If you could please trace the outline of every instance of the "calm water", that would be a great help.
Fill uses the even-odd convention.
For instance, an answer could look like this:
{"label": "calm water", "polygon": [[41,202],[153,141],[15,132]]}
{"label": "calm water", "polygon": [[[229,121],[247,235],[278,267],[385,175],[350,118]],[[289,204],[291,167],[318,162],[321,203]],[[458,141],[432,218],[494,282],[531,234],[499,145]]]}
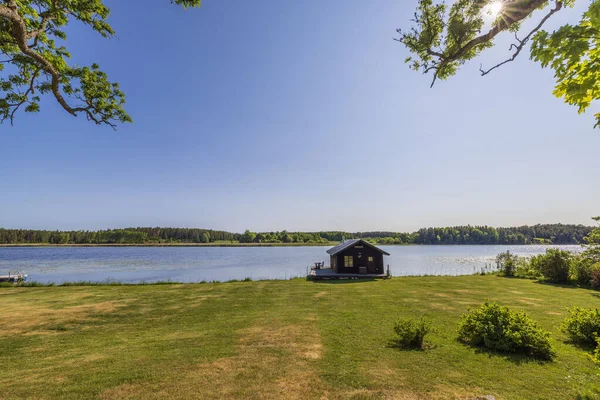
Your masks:
{"label": "calm water", "polygon": [[[184,282],[195,282],[205,280],[256,279],[283,279],[306,276],[307,266],[318,261],[329,263],[326,247],[144,247],[116,247],[0,248],[0,275],[12,270],[24,270],[29,276],[29,280],[60,283],[66,281],[78,281],[82,280],[97,281],[116,280],[126,282],[169,280]],[[544,252],[547,248],[556,247],[573,251],[581,251],[581,246],[544,246],[540,245],[518,246],[457,246],[381,246],[392,255],[385,258],[385,263],[390,265],[393,276],[410,275],[450,275],[471,274],[493,263],[496,254],[508,250],[519,255],[533,255]]]}

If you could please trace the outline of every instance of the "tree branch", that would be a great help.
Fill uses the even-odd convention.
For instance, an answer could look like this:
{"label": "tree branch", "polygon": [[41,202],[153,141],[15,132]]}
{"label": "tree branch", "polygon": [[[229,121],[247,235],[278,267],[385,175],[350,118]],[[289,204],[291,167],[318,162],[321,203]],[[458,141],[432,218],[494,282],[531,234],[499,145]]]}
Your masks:
{"label": "tree branch", "polygon": [[473,39],[468,42],[460,48],[453,54],[445,57],[446,60],[453,61],[460,59],[465,53],[477,46],[488,42],[501,32],[509,28],[516,23],[521,21],[542,5],[548,1],[546,0],[527,0],[523,7],[518,7],[514,6],[508,7],[503,12],[502,16],[488,32]]}
{"label": "tree branch", "polygon": [[37,47],[38,42],[39,34],[46,31],[48,22],[53,19],[50,14],[49,10],[47,10],[41,13],[40,14],[41,18],[40,27],[37,29],[27,34],[27,41],[34,39],[34,43],[30,46],[28,47],[33,48]]}
{"label": "tree branch", "polygon": [[407,33],[397,30],[401,36],[395,40],[402,43],[418,56],[419,60],[415,61],[412,68],[421,70],[425,73],[433,70],[434,74],[431,87],[439,77],[446,77],[453,74],[459,65],[474,57],[487,46],[491,45],[494,38],[500,33],[515,27],[536,10],[546,6],[549,2],[556,2],[556,7],[547,14],[533,31],[528,34],[522,41],[516,38],[518,44],[511,45],[510,50],[515,49],[516,56],[532,36],[553,14],[562,8],[564,0],[502,0],[502,11],[485,34],[480,32],[484,24],[481,14],[482,8],[492,0],[470,0],[462,2],[457,2],[452,6],[449,17],[444,16],[446,7],[443,3],[436,5],[427,0],[419,0],[420,14],[416,12],[414,21],[416,25]]}
{"label": "tree branch", "polygon": [[11,107],[14,107],[9,117],[11,125],[13,125],[14,117],[15,114],[22,105],[28,101],[28,95],[34,93],[35,93],[34,83],[40,71],[40,69],[36,69],[34,72],[30,81],[30,84],[28,90],[22,95],[23,99],[18,103],[11,105]]}
{"label": "tree branch", "polygon": [[[32,59],[39,68],[51,76],[51,91],[58,102],[70,115],[77,116],[79,112],[84,112],[89,120],[93,121],[97,124],[105,123],[114,128],[114,124],[107,121],[98,120],[91,111],[93,106],[72,108],[67,102],[61,93],[59,85],[61,76],[55,66],[42,55],[31,48],[28,44],[28,39],[32,37],[36,37],[39,32],[33,36],[28,33],[26,24],[23,18],[17,13],[15,0],[7,0],[9,5],[5,6],[0,4],[0,16],[9,19],[12,23],[12,35],[21,52]],[[50,19],[47,15],[46,22]]]}
{"label": "tree branch", "polygon": [[481,77],[489,73],[493,70],[507,63],[515,60],[534,33],[536,33],[551,16],[555,13],[562,9],[563,5],[561,0],[555,2],[555,7],[548,12],[535,28],[531,30],[527,36],[522,40],[518,39],[516,32],[515,34],[515,38],[519,43],[518,45],[512,44],[509,49],[510,50],[514,47],[516,50],[511,57],[487,70],[483,70],[481,66],[480,67]]}

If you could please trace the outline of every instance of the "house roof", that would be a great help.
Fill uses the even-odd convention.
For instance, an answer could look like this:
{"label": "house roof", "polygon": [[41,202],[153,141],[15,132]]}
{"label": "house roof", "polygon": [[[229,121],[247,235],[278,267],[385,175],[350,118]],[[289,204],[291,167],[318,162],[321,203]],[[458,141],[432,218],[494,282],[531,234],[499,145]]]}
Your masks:
{"label": "house roof", "polygon": [[327,251],[327,253],[333,256],[355,245],[359,244],[359,243],[372,248],[380,252],[385,255],[391,255],[383,250],[362,239],[349,239],[335,246]]}

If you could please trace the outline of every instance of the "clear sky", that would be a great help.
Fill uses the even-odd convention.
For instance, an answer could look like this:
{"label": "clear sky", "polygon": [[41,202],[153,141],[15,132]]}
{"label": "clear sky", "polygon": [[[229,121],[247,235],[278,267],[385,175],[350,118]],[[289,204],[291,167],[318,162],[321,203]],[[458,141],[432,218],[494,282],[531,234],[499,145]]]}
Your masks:
{"label": "clear sky", "polygon": [[[409,27],[416,0],[353,0],[255,1],[205,0],[201,9],[183,10],[164,0],[107,0],[116,37],[108,41],[77,25],[70,29],[69,47],[75,64],[99,63],[113,81],[118,81],[127,95],[127,108],[135,123],[120,126],[116,132],[67,115],[52,99],[45,100],[39,115],[19,114],[14,126],[0,124],[0,225],[6,228],[93,229],[134,226],[177,226],[233,230],[378,230],[411,231],[421,227],[472,224],[503,226],[556,222],[589,224],[591,216],[600,214],[599,162],[600,130],[593,130],[593,109],[583,116],[552,95],[553,73],[528,60],[527,55],[483,78],[477,74],[480,62],[490,66],[508,56],[508,37],[483,57],[465,65],[456,76],[429,89],[430,76],[410,71],[403,61],[408,54],[402,45],[392,40],[398,27]],[[577,8],[560,12],[550,26],[578,18],[586,1]]]}

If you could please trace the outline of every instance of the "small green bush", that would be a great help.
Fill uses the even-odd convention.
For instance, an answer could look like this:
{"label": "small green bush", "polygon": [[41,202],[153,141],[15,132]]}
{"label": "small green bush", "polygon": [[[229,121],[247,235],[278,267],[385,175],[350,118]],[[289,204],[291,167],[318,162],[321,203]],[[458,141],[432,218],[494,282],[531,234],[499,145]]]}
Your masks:
{"label": "small green bush", "polygon": [[503,276],[508,277],[514,277],[519,257],[511,253],[507,250],[506,252],[502,252],[496,256],[496,264],[498,269]]}
{"label": "small green bush", "polygon": [[571,274],[573,278],[578,284],[587,286],[591,284],[592,278],[592,274],[595,267],[594,263],[591,259],[587,258],[577,255],[572,258],[571,267]]}
{"label": "small green bush", "polygon": [[592,356],[592,359],[595,363],[600,364],[600,337],[596,338],[597,346]]}
{"label": "small green bush", "polygon": [[571,259],[572,255],[570,252],[556,249],[548,249],[545,254],[536,256],[536,265],[544,278],[550,282],[559,283],[567,283],[569,280]]}
{"label": "small green bush", "polygon": [[492,303],[486,301],[482,306],[462,316],[458,328],[459,340],[477,346],[505,353],[523,353],[536,358],[545,359],[550,359],[555,355],[550,340],[550,333],[543,330],[529,317],[524,312],[512,310],[507,307],[501,306],[494,302]]}
{"label": "small green bush", "polygon": [[591,344],[595,344],[598,336],[600,336],[600,310],[596,309],[586,309],[578,307],[575,307],[569,311],[570,313],[570,317],[566,318],[561,325],[561,330],[567,334],[573,341]]}
{"label": "small green bush", "polygon": [[544,257],[544,254],[537,254],[539,255],[532,256],[529,260],[529,266],[532,270],[536,271],[541,277],[541,273],[540,262],[541,258]]}
{"label": "small green bush", "polygon": [[593,269],[592,268],[591,279],[591,283],[592,287],[596,289],[600,289],[600,263],[595,263]]}
{"label": "small green bush", "polygon": [[418,322],[410,318],[398,318],[394,324],[394,331],[397,336],[392,343],[398,347],[407,348],[416,348],[423,349],[425,336],[432,331],[430,322],[424,318],[421,318]]}
{"label": "small green bush", "polygon": [[538,269],[532,264],[531,259],[520,257],[517,261],[516,269],[514,275],[515,277],[525,279],[538,279],[542,277]]}

